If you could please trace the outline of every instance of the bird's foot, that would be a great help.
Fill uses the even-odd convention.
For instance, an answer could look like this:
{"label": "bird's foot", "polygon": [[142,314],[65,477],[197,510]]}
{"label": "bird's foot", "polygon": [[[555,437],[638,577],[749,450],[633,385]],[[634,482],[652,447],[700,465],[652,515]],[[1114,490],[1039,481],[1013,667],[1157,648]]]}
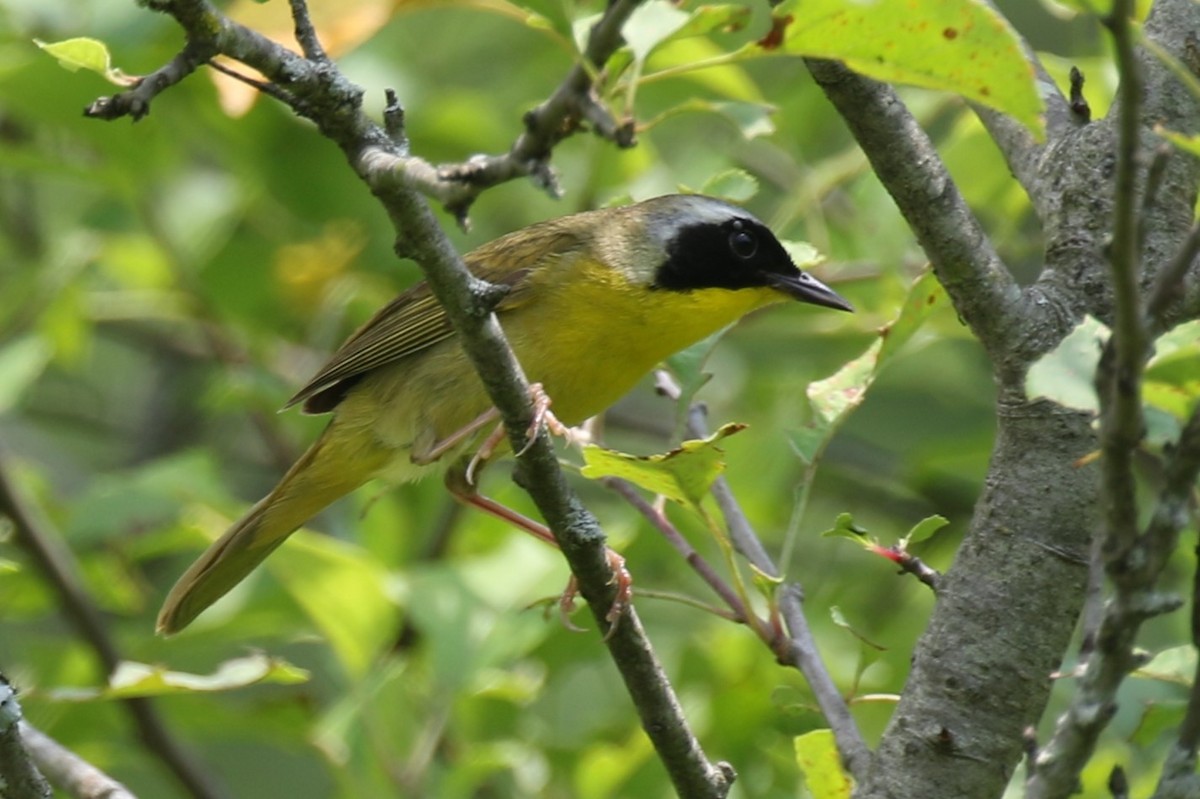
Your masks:
{"label": "bird's foot", "polygon": [[[612,583],[618,587],[612,603],[605,616],[605,620],[609,625],[603,640],[607,641],[616,631],[621,618],[628,612],[632,603],[632,577],[626,566],[626,561],[620,554],[611,549],[605,549],[608,561],[613,573]],[[569,617],[574,610],[578,587],[576,578],[572,576],[559,600],[560,617],[564,626],[575,631],[583,631],[571,622]]]}
{"label": "bird's foot", "polygon": [[[544,424],[551,433],[572,440],[570,430],[558,420],[550,410],[551,399],[540,383],[534,383],[529,385],[529,390],[533,413],[525,434],[525,444],[516,453],[517,458],[529,450],[536,438],[540,427]],[[479,465],[488,461],[505,439],[506,429],[502,422],[495,426],[468,463],[465,474],[468,485],[475,485],[475,473]]]}

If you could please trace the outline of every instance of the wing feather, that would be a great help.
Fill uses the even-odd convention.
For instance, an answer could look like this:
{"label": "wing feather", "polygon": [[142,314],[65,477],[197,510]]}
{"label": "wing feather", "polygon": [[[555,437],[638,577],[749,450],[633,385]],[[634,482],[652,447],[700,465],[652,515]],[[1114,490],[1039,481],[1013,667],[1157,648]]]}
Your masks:
{"label": "wing feather", "polygon": [[[286,403],[285,408],[302,402],[307,413],[324,413],[335,408],[351,385],[369,371],[414,355],[452,336],[453,329],[448,318],[426,283],[422,282],[402,293],[386,305],[346,340],[325,365]],[[496,310],[501,314],[522,304],[528,298],[529,276],[583,247],[583,239],[552,220],[496,240],[473,251],[465,257],[468,268],[479,278],[511,288]]]}

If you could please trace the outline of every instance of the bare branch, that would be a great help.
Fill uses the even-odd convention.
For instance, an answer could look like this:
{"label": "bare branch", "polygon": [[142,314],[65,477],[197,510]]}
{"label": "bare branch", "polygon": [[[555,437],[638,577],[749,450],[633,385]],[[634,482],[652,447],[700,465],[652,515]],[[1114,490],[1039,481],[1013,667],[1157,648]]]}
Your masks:
{"label": "bare branch", "polygon": [[50,786],[35,765],[26,746],[22,740],[22,711],[15,691],[7,680],[0,674],[0,794],[7,799],[49,799],[51,792]]}
{"label": "bare branch", "polygon": [[1200,224],[1195,224],[1175,256],[1158,274],[1146,308],[1147,323],[1153,332],[1162,332],[1170,326],[1168,314],[1181,297],[1186,296],[1186,292],[1182,290],[1187,275],[1195,268],[1197,258],[1200,254]]}
{"label": "bare branch", "polygon": [[618,494],[650,521],[685,560],[733,611],[735,620],[741,623],[747,623],[751,610],[744,605],[739,596],[667,518],[663,513],[648,502],[639,494],[634,486],[627,481],[616,478],[607,478],[602,483]]}
{"label": "bare branch", "polygon": [[[1192,678],[1185,716],[1180,726],[1176,742],[1168,752],[1153,799],[1183,799],[1200,794],[1200,775],[1196,774],[1197,753],[1200,742],[1200,661],[1198,663]],[[1200,648],[1200,567],[1193,570],[1191,634],[1193,648]]]}
{"label": "bare branch", "polygon": [[137,799],[125,786],[26,722],[21,722],[21,731],[28,749],[40,768],[52,783],[75,799]]}
{"label": "bare branch", "polygon": [[304,55],[308,60],[318,63],[328,63],[329,59],[319,39],[310,17],[306,0],[289,0],[294,26],[295,37]]}
{"label": "bare branch", "polygon": [[898,547],[893,547],[888,557],[900,567],[902,572],[912,575],[937,594],[939,582],[942,576],[938,571],[927,564],[918,557]]}
{"label": "bare branch", "polygon": [[437,200],[463,224],[469,207],[484,189],[520,177],[531,177],[537,186],[556,198],[562,196],[558,178],[549,161],[554,147],[587,122],[595,133],[623,148],[635,145],[633,122],[617,123],[595,93],[595,73],[621,45],[621,29],[641,0],[615,0],[609,3],[602,17],[591,30],[582,62],[575,65],[552,95],[523,117],[524,131],[505,154],[497,155],[476,155],[464,162],[435,166],[422,159],[408,155],[393,161],[381,153],[372,153],[372,170],[393,170],[406,186]]}
{"label": "bare branch", "polygon": [[1141,407],[1141,375],[1148,353],[1148,341],[1141,313],[1137,181],[1140,140],[1142,81],[1135,56],[1130,18],[1134,5],[1128,0],[1116,1],[1106,22],[1115,45],[1117,64],[1121,77],[1117,108],[1117,159],[1110,254],[1115,312],[1113,332],[1097,371],[1097,392],[1099,396],[1103,485],[1101,495],[1105,505],[1106,527],[1103,552],[1112,575],[1112,564],[1122,559],[1136,537],[1137,513],[1132,457],[1144,431]]}
{"label": "bare branch", "polygon": [[106,120],[114,120],[128,115],[135,122],[149,114],[151,101],[159,94],[182,80],[216,54],[211,44],[190,40],[170,62],[149,75],[142,78],[136,86],[131,89],[109,97],[98,98],[83,111],[85,116]]}
{"label": "bare branch", "polygon": [[1023,360],[1015,358],[1011,338],[1024,306],[1019,288],[951,179],[930,140],[890,87],[855,74],[838,62],[806,58],[808,69],[842,116],[931,261],[940,282],[944,285],[960,317],[970,326],[998,367],[1014,374],[1023,373]]}

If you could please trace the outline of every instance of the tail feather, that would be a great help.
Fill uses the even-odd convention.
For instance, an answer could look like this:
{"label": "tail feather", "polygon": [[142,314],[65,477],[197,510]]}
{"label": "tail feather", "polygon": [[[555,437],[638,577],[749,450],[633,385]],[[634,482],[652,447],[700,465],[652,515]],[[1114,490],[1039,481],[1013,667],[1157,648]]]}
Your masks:
{"label": "tail feather", "polygon": [[335,421],[292,467],[276,487],[253,507],[201,555],[179,579],[169,593],[158,616],[156,628],[160,634],[171,635],[183,629],[201,613],[240,582],[292,533],[330,503],[360,486],[373,476],[387,461],[388,453],[376,444],[346,438],[344,429],[335,437]]}

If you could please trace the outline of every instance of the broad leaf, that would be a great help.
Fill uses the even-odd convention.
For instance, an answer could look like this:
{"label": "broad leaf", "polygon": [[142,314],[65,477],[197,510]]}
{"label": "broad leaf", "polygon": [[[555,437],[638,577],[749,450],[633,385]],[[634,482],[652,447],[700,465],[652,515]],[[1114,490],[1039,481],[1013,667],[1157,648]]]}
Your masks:
{"label": "broad leaf", "polygon": [[724,453],[715,443],[744,429],[745,425],[733,423],[724,425],[705,439],[684,441],[679,447],[666,453],[649,456],[636,456],[592,445],[585,447],[583,453],[585,464],[581,471],[583,476],[593,479],[616,477],[624,479],[652,493],[662,495],[682,504],[697,506],[707,493],[712,483],[724,469]]}
{"label": "broad leaf", "polygon": [[840,60],[856,71],[876,79],[952,92],[1012,116],[1041,138],[1044,130],[1043,103],[1038,92],[1033,65],[1027,60],[1019,39],[1004,17],[982,0],[935,0],[926,3],[907,0],[790,0],[778,6],[773,15],[779,20],[792,18],[784,33],[783,51],[799,55]]}
{"label": "broad leaf", "polygon": [[807,788],[813,799],[849,799],[853,786],[851,779],[843,769],[832,730],[828,729],[819,729],[794,738],[795,749],[798,766],[804,775]]}

